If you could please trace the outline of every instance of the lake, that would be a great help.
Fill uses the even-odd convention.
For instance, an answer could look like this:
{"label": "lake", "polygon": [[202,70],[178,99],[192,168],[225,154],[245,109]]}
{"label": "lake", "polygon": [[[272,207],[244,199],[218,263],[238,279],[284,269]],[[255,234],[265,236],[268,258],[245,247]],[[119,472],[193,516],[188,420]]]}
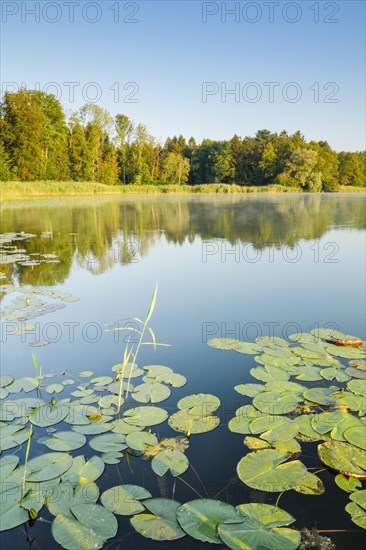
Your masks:
{"label": "lake", "polygon": [[[138,457],[108,466],[98,483],[102,490],[121,483],[133,483],[147,488],[153,496],[173,497],[183,503],[202,495],[220,499],[234,505],[253,501],[275,504],[278,494],[258,492],[243,484],[236,476],[236,464],[249,451],[243,444],[244,435],[232,433],[226,427],[237,408],[250,401],[233,390],[234,386],[250,381],[249,369],[255,365],[254,356],[218,350],[206,344],[210,338],[232,338],[252,341],[261,336],[288,338],[292,334],[327,327],[365,338],[365,194],[256,194],[241,196],[137,196],[74,198],[50,198],[6,205],[1,208],[1,233],[22,232],[34,235],[18,241],[25,258],[1,264],[2,284],[30,289],[42,287],[72,294],[79,299],[27,322],[36,324],[32,331],[12,336],[14,320],[2,320],[2,373],[17,376],[34,376],[32,357],[34,350],[44,372],[56,374],[55,382],[84,370],[92,370],[95,376],[109,375],[112,366],[121,362],[128,335],[136,342],[137,334],[133,332],[106,330],[110,327],[137,327],[136,322],[123,320],[134,316],[145,318],[156,283],[158,287],[156,306],[151,321],[158,342],[169,343],[170,347],[143,346],[137,365],[167,365],[187,378],[187,386],[172,389],[171,396],[160,406],[175,413],[177,401],[186,395],[197,393],[213,394],[221,399],[220,426],[212,432],[192,436],[187,454],[193,467],[184,476],[186,483],[156,476],[147,461]],[[344,510],[348,496],[335,485],[333,473],[325,471],[320,476],[327,490],[323,496],[310,496],[288,491],[281,497],[280,506],[296,518],[295,528],[315,527],[321,530],[350,529],[354,532],[329,534],[338,549],[361,548],[362,533]],[[142,537],[131,528],[128,517],[117,516],[119,523],[118,535],[106,543],[105,548],[116,550],[127,544],[130,549],[157,548],[209,548],[209,544],[187,537],[171,542],[154,542]],[[48,527],[53,518],[45,506],[33,527],[27,527],[28,535],[36,540],[32,547],[27,541],[24,527],[2,533],[0,539],[8,549],[57,547]],[[306,466],[318,466],[315,443],[306,443]],[[2,295],[2,308],[9,305],[18,292],[10,287]],[[153,430],[161,436],[177,436],[166,423]],[[30,454],[45,451],[34,436]],[[97,453],[87,445],[81,451],[87,459]],[[34,341],[50,343],[36,348],[29,345]]]}

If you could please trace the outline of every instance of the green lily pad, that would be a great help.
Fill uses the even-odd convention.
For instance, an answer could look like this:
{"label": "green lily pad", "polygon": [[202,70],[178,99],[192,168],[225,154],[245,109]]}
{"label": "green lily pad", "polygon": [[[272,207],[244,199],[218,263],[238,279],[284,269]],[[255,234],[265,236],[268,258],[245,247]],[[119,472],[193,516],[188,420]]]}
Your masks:
{"label": "green lily pad", "polygon": [[366,457],[364,451],[347,443],[335,441],[328,441],[318,446],[318,453],[321,461],[329,468],[345,475],[362,479],[366,479]]}
{"label": "green lily pad", "polygon": [[252,368],[249,373],[256,379],[267,383],[274,382],[278,380],[288,381],[290,377],[289,373],[284,370],[277,367],[273,367],[269,365],[265,365],[265,368],[260,367]]}
{"label": "green lily pad", "polygon": [[268,492],[279,492],[295,488],[298,485],[304,480],[307,475],[307,470],[303,464],[298,460],[287,462],[290,455],[277,450],[265,449],[248,454],[240,460],[237,468],[238,476],[244,483],[252,488]]}
{"label": "green lily pad", "polygon": [[140,501],[151,497],[150,492],[143,488],[136,485],[119,485],[105,491],[101,496],[101,501],[106,508],[112,512],[119,515],[133,515],[142,512],[144,508]]}
{"label": "green lily pad", "polygon": [[361,379],[355,380],[353,379],[348,382],[347,386],[350,391],[356,395],[362,396],[366,396],[366,381],[360,380]]}
{"label": "green lily pad", "polygon": [[227,338],[215,338],[207,341],[207,344],[211,347],[222,350],[236,350],[240,348],[242,350],[246,349],[249,351],[242,351],[242,353],[254,354],[259,352],[257,351],[261,351],[261,347],[259,347],[255,344],[251,345],[245,342],[242,342],[239,340]]}
{"label": "green lily pad", "polygon": [[109,376],[102,376],[94,378],[89,382],[98,386],[104,386],[109,384],[113,382],[113,378],[112,378]]}
{"label": "green lily pad", "polygon": [[78,449],[82,447],[86,444],[86,439],[85,435],[76,432],[69,430],[71,431],[62,431],[56,432],[49,438],[45,438],[44,444],[50,449],[54,451],[70,451]]}
{"label": "green lily pad", "polygon": [[105,468],[105,464],[101,458],[97,456],[92,456],[86,463],[84,456],[80,455],[74,458],[71,466],[62,476],[62,481],[69,481],[75,487],[79,484],[82,479],[86,480],[90,482],[96,481],[102,474]]}
{"label": "green lily pad", "polygon": [[253,400],[253,405],[260,411],[264,413],[275,415],[281,415],[286,414],[296,409],[301,398],[297,394],[285,392],[281,393],[271,392],[264,392],[257,395]]}
{"label": "green lily pad", "polygon": [[108,433],[100,435],[94,437],[89,440],[89,445],[95,450],[103,453],[113,451],[119,452],[127,448],[126,440],[125,436],[115,433]]}
{"label": "green lily pad", "polygon": [[338,487],[345,491],[349,493],[352,493],[362,486],[362,482],[361,481],[357,479],[352,477],[348,477],[342,474],[338,474],[335,478],[335,481]]}
{"label": "green lily pad", "polygon": [[219,425],[220,421],[219,417],[211,415],[204,416],[191,414],[189,410],[184,410],[173,414],[169,418],[168,422],[171,428],[176,431],[191,435],[192,434],[205,433],[214,430]]}
{"label": "green lily pad", "polygon": [[136,515],[131,519],[131,523],[136,531],[146,538],[158,541],[175,540],[182,538],[186,533],[180,527],[176,518],[177,511],[180,507],[180,503],[173,500],[162,498],[155,498],[144,501],[144,505],[151,513],[145,513]]}
{"label": "green lily pad", "polygon": [[153,470],[157,475],[161,476],[165,475],[169,470],[174,477],[181,475],[188,469],[189,465],[189,461],[187,457],[181,452],[177,450],[165,450],[159,452],[152,460],[151,466]]}
{"label": "green lily pad", "polygon": [[14,471],[17,466],[19,462],[19,457],[14,455],[7,455],[0,458],[0,482],[7,479],[12,472]]}
{"label": "green lily pad", "polygon": [[322,369],[318,367],[312,366],[298,366],[298,375],[297,373],[296,379],[306,381],[318,381],[322,379],[321,372]]}
{"label": "green lily pad", "polygon": [[251,450],[257,450],[264,449],[270,447],[270,445],[268,442],[261,439],[250,436],[247,436],[244,440],[244,444]]}
{"label": "green lily pad", "polygon": [[132,397],[138,402],[143,403],[159,403],[165,400],[170,396],[171,392],[169,388],[163,384],[154,381],[149,383],[145,383],[135,387]]}
{"label": "green lily pad", "polygon": [[30,414],[29,419],[32,424],[41,427],[47,427],[52,426],[62,421],[66,418],[70,411],[70,407],[65,404],[46,404],[37,408]]}
{"label": "green lily pad", "polygon": [[353,493],[350,497],[352,502],[346,506],[346,510],[351,516],[352,521],[357,525],[366,530],[366,490],[361,490],[363,491],[358,491]]}
{"label": "green lily pad", "polygon": [[123,454],[122,452],[112,452],[102,453],[101,458],[105,464],[119,464],[124,455]]}
{"label": "green lily pad", "polygon": [[289,513],[275,506],[265,504],[253,503],[237,506],[243,518],[243,522],[232,524],[219,524],[218,529],[218,533],[225,545],[234,550],[260,550],[263,548],[270,550],[295,550],[299,546],[301,539],[301,535],[299,531],[284,527],[296,521]]}
{"label": "green lily pad", "polygon": [[324,485],[320,478],[313,474],[309,472],[305,478],[300,484],[295,487],[296,492],[308,495],[319,495],[324,493],[325,491]]}
{"label": "green lily pad", "polygon": [[10,385],[14,380],[14,379],[12,376],[8,375],[1,375],[0,378],[0,387],[3,388]]}
{"label": "green lily pad", "polygon": [[10,491],[0,499],[0,531],[10,530],[18,526],[27,522],[29,518],[28,511],[19,505],[20,496]]}
{"label": "green lily pad", "polygon": [[53,452],[54,453],[47,453],[30,459],[27,464],[26,475],[26,480],[29,482],[41,482],[47,480],[53,479],[65,473],[69,469],[72,464],[72,458],[69,454]]}
{"label": "green lily pad", "polygon": [[115,433],[120,433],[118,434],[126,435],[130,433],[139,431],[143,430],[145,426],[141,426],[129,424],[122,419],[119,419],[114,422],[113,423],[112,431]]}
{"label": "green lily pad", "polygon": [[363,427],[361,420],[356,416],[352,414],[348,413],[343,413],[342,417],[340,417],[339,423],[335,425],[331,432],[331,436],[333,440],[340,441],[346,441],[344,436],[344,432],[350,428],[357,427]]}
{"label": "green lily pad", "polygon": [[16,447],[28,440],[29,434],[29,429],[20,424],[7,424],[0,422],[0,452]]}
{"label": "green lily pad", "polygon": [[177,388],[183,387],[187,382],[187,380],[183,375],[172,372],[173,373],[164,373],[159,375],[155,378],[156,382],[164,383]]}
{"label": "green lily pad", "polygon": [[144,370],[147,371],[147,376],[151,378],[155,378],[158,376],[165,374],[172,374],[173,370],[169,367],[161,365],[148,365],[143,367]]}
{"label": "green lily pad", "polygon": [[254,397],[265,390],[264,385],[260,384],[256,384],[248,383],[246,384],[241,384],[234,387],[234,390],[238,392],[240,394],[249,397]]}
{"label": "green lily pad", "polygon": [[138,431],[136,432],[132,432],[126,435],[126,443],[128,447],[134,450],[144,452],[150,447],[154,446],[158,444],[158,440],[154,434],[143,431]]}
{"label": "green lily pad", "polygon": [[338,387],[332,386],[328,388],[311,388],[307,390],[303,393],[304,398],[308,401],[318,404],[323,405],[333,405],[336,403],[336,399],[333,397],[333,393],[339,389]]}
{"label": "green lily pad", "polygon": [[366,450],[366,426],[356,426],[347,429],[344,433],[345,440],[353,445],[362,449]]}
{"label": "green lily pad", "polygon": [[81,434],[88,435],[98,435],[109,432],[114,428],[115,424],[113,423],[101,421],[93,421],[86,425],[76,425],[72,426],[72,430]]}
{"label": "green lily pad", "polygon": [[58,515],[53,522],[52,527],[52,534],[57,543],[67,550],[88,550],[92,548],[95,550],[101,549],[106,541],[116,535],[118,527],[117,521],[114,515],[102,506],[95,504],[77,504],[70,507],[73,517]]}
{"label": "green lily pad", "polygon": [[204,542],[220,544],[220,540],[217,536],[217,529],[219,524],[225,524],[238,523],[243,520],[240,512],[232,506],[221,501],[209,499],[197,499],[182,505],[177,511],[177,519],[184,531],[194,538]]}
{"label": "green lily pad", "polygon": [[127,423],[132,425],[145,427],[159,424],[163,422],[168,418],[168,414],[165,410],[158,407],[148,406],[144,406],[140,407],[134,408],[128,410],[124,412],[124,416],[123,420]]}
{"label": "green lily pad", "polygon": [[11,384],[7,385],[7,391],[10,393],[18,393],[23,392],[27,393],[37,388],[39,383],[35,378],[29,377],[25,377],[14,380]]}
{"label": "green lily pad", "polygon": [[45,388],[47,392],[51,394],[56,393],[60,393],[62,390],[63,392],[64,386],[61,384],[51,384]]}
{"label": "green lily pad", "polygon": [[209,394],[201,394],[193,394],[185,397],[180,400],[177,405],[178,409],[189,412],[189,414],[206,416],[217,410],[220,406],[220,400],[216,396]]}
{"label": "green lily pad", "polygon": [[324,434],[329,432],[341,422],[348,415],[343,411],[339,410],[335,410],[314,415],[311,421],[311,426],[316,432],[320,434]]}
{"label": "green lily pad", "polygon": [[331,344],[326,345],[326,350],[331,354],[337,357],[347,358],[352,359],[356,359],[360,358],[361,359],[365,357],[365,352],[358,348],[353,347],[339,346]]}
{"label": "green lily pad", "polygon": [[82,378],[87,378],[93,376],[94,372],[85,370],[86,371],[82,371],[78,373],[78,376]]}

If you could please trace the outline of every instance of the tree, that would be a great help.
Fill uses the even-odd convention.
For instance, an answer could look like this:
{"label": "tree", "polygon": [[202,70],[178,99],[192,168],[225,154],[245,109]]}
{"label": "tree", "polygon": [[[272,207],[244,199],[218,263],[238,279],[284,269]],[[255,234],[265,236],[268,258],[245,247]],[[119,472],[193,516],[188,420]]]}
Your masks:
{"label": "tree", "polygon": [[187,182],[189,174],[190,166],[189,160],[178,153],[172,151],[168,153],[163,162],[161,173],[161,180],[169,184],[175,184],[179,185],[184,184]]}
{"label": "tree", "polygon": [[308,191],[320,191],[322,183],[321,180],[321,173],[317,168],[318,156],[317,152],[310,149],[300,148],[295,150],[292,154],[286,170],[277,178],[277,183],[279,183],[287,186],[300,187]]}

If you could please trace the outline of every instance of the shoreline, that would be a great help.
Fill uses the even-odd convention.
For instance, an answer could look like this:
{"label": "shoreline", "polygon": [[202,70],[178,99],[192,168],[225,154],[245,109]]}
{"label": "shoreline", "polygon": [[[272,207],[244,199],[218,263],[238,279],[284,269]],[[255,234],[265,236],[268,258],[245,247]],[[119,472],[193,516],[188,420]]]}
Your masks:
{"label": "shoreline", "polygon": [[[24,199],[67,196],[73,197],[82,196],[122,195],[177,194],[253,194],[288,194],[307,193],[302,189],[294,188],[277,185],[259,186],[242,186],[234,184],[202,184],[193,186],[187,185],[123,185],[111,186],[99,183],[89,182],[53,182],[41,181],[39,182],[0,182],[0,196],[2,202],[11,201],[20,201]],[[339,186],[338,190],[330,193],[366,193],[366,187]],[[330,192],[321,192],[318,194],[327,194]]]}

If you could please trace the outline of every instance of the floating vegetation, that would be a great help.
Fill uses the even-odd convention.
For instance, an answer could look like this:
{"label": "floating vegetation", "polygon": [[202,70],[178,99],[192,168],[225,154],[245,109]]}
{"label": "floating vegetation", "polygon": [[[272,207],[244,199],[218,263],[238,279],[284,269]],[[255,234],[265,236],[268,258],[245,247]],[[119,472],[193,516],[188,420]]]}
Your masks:
{"label": "floating vegetation", "polygon": [[[234,550],[294,550],[300,546],[306,548],[311,538],[293,527],[296,518],[276,505],[261,502],[233,505],[213,498],[201,498],[181,504],[174,499],[175,486],[191,467],[188,456],[190,439],[219,427],[220,398],[207,392],[187,395],[178,400],[177,409],[167,410],[161,404],[186,383],[186,378],[164,365],[138,366],[137,359],[141,345],[159,346],[149,323],[156,301],[156,289],[145,322],[138,319],[140,339],[136,344],[128,339],[122,362],[112,367],[112,374],[96,375],[90,370],[80,371],[77,376],[56,382],[43,373],[34,355],[35,376],[18,378],[8,375],[0,376],[0,451],[5,453],[0,459],[0,530],[7,530],[37,519],[44,505],[54,517],[51,529],[55,541],[66,550],[100,549],[118,533],[117,515],[129,516],[132,527],[143,537],[157,541],[174,541],[188,535],[197,541],[223,545]],[[358,527],[366,528],[366,491],[362,487],[362,480],[366,479],[365,431],[366,424],[365,381],[351,372],[365,372],[363,347],[352,345],[356,338],[337,332],[335,344],[330,333],[303,334],[300,339],[260,338],[254,343],[216,339],[208,343],[214,348],[251,355],[249,369],[253,382],[239,384],[234,388],[244,401],[228,424],[228,429],[244,438],[246,452],[237,465],[238,482],[264,494],[294,491],[301,495],[320,496],[326,492],[321,477],[322,465],[334,474],[336,486],[350,499],[344,509]],[[174,481],[172,498],[156,498],[144,487],[131,484],[115,485],[101,494],[96,481],[103,475],[106,465],[118,465],[123,459],[129,463],[131,456],[150,464],[152,473],[163,482],[170,477]],[[318,445],[319,472],[307,467],[301,448],[309,442]],[[164,424],[182,436],[159,437],[159,425]],[[20,464],[17,454],[23,445],[27,446],[24,463]],[[48,451],[29,459],[29,451],[42,447]],[[94,455],[87,461],[81,452],[90,453],[91,448]],[[37,297],[33,303],[36,310],[40,307]],[[334,347],[342,350],[343,355],[335,354]],[[345,366],[338,357],[349,360]]]}

